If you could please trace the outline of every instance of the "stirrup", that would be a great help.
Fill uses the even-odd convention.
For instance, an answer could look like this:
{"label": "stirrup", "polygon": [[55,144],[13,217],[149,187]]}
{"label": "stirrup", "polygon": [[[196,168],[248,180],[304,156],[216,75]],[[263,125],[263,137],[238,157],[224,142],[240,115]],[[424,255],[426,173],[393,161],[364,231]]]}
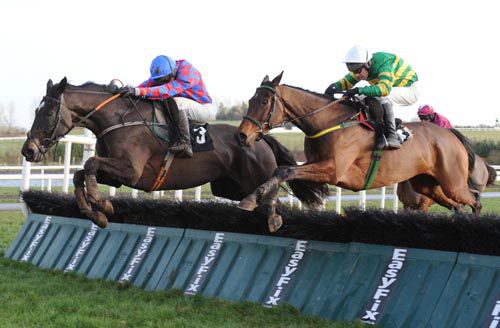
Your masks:
{"label": "stirrup", "polygon": [[401,144],[400,144],[399,140],[393,141],[395,140],[389,140],[387,137],[386,140],[386,149],[397,149],[401,148]]}

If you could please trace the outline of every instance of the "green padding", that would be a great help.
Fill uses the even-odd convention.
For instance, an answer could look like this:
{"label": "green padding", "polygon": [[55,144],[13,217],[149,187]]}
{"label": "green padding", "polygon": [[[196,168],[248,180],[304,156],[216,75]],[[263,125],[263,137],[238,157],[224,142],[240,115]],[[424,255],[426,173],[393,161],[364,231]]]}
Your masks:
{"label": "green padding", "polygon": [[46,226],[47,215],[31,214],[10,246],[5,256],[11,259],[28,261],[37,266],[84,273],[87,277],[127,281],[148,290],[180,289],[189,294],[199,294],[234,300],[247,300],[269,306],[289,303],[304,312],[338,320],[358,320],[377,306],[376,324],[385,327],[468,327],[489,326],[500,314],[500,257],[417,249],[406,249],[389,246],[354,243],[342,244],[245,234],[153,227],[125,224],[110,224],[107,229],[92,228],[90,221],[52,216]]}
{"label": "green padding", "polygon": [[463,253],[459,255],[457,263],[444,289],[430,321],[430,325],[437,327],[489,327],[494,318],[491,311],[494,309],[496,302],[500,300],[500,258],[498,257]]}

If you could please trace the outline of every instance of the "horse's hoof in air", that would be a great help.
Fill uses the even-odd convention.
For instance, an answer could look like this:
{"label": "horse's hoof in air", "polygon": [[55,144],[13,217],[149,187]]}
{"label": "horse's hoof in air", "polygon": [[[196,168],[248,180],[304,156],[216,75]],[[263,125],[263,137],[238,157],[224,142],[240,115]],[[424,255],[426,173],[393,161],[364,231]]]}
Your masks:
{"label": "horse's hoof in air", "polygon": [[112,204],[109,199],[105,199],[101,201],[99,208],[106,216],[112,216],[114,213],[114,209]]}
{"label": "horse's hoof in air", "polygon": [[282,225],[283,222],[282,219],[281,215],[273,214],[273,215],[269,217],[268,222],[269,231],[272,233],[276,232]]}
{"label": "horse's hoof in air", "polygon": [[104,213],[97,211],[93,212],[89,216],[92,222],[101,228],[106,228],[108,225],[108,221],[106,216]]}
{"label": "horse's hoof in air", "polygon": [[238,205],[238,208],[248,211],[253,211],[257,206],[257,202],[256,197],[254,194],[250,194],[250,195],[241,200]]}

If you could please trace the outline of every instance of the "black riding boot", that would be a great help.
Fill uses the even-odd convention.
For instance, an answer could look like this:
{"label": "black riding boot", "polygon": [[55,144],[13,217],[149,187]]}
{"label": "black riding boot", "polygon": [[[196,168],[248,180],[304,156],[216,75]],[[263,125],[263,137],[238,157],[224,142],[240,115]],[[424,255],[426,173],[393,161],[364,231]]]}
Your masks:
{"label": "black riding boot", "polygon": [[396,129],[395,118],[392,105],[390,102],[381,104],[384,109],[384,112],[385,130],[384,130],[387,142],[386,149],[398,149],[401,147],[399,139],[396,133]]}
{"label": "black riding boot", "polygon": [[189,123],[188,119],[187,114],[184,110],[179,110],[178,113],[179,116],[178,121],[178,126],[180,134],[178,141],[173,144],[169,147],[169,151],[178,157],[184,158],[187,157],[192,157],[193,153],[190,138]]}

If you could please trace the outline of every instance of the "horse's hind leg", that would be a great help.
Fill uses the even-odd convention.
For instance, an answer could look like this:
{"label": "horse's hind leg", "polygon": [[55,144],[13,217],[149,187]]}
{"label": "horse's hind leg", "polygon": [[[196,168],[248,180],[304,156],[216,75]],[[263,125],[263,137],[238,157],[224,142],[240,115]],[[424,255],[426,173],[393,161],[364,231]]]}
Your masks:
{"label": "horse's hind leg", "polygon": [[[427,175],[419,175],[409,180],[414,190],[428,197],[437,203],[451,210],[455,210],[462,211],[463,205],[459,203],[448,197],[443,191],[436,180],[432,177]],[[424,205],[421,206],[424,207]]]}
{"label": "horse's hind leg", "polygon": [[441,187],[446,195],[447,197],[451,198],[457,202],[461,204],[470,206],[474,214],[479,214],[482,208],[482,205],[480,201],[480,192],[476,190],[469,188],[466,183],[461,187],[456,187],[453,182],[449,183],[441,183]]}

